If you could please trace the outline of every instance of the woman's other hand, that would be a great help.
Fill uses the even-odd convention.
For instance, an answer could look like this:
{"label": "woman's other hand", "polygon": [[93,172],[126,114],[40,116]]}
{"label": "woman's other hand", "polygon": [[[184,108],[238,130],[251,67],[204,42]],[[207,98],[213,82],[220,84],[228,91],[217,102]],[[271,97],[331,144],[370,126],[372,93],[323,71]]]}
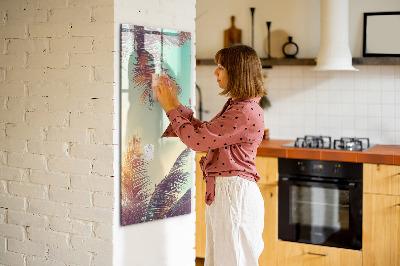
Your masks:
{"label": "woman's other hand", "polygon": [[160,78],[160,82],[158,82],[157,86],[153,87],[157,95],[157,97],[162,108],[164,109],[165,113],[166,113],[170,110],[175,108],[173,100],[173,96],[171,90],[171,80],[169,83],[167,78],[161,76]]}

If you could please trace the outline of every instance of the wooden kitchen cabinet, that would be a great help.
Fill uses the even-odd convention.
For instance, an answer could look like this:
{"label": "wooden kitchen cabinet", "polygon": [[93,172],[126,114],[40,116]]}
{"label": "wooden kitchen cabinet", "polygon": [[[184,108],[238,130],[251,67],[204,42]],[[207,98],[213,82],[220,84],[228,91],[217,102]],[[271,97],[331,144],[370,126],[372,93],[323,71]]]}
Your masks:
{"label": "wooden kitchen cabinet", "polygon": [[196,172],[195,170],[196,178],[195,183],[196,189],[196,193],[195,197],[196,201],[196,224],[195,243],[196,257],[201,258],[205,258],[206,233],[205,218],[205,211],[206,205],[204,201],[204,198],[206,190],[205,182],[203,180],[203,174],[200,168],[199,163],[201,157],[206,155],[206,153],[201,153],[197,152],[195,157],[196,167]]}
{"label": "wooden kitchen cabinet", "polygon": [[259,266],[265,266],[276,265],[276,249],[277,235],[278,191],[278,159],[272,157],[256,156],[255,161],[257,171],[261,177],[258,183],[261,192],[264,200],[264,208],[265,212],[264,217],[264,228],[263,233],[264,249],[259,259]]}
{"label": "wooden kitchen cabinet", "polygon": [[381,265],[400,266],[400,166],[376,164],[364,164],[364,178],[363,211],[363,266],[376,266]]}
{"label": "wooden kitchen cabinet", "polygon": [[372,194],[364,194],[363,199],[364,208],[363,219],[363,266],[376,265],[400,266],[400,196]]}
{"label": "wooden kitchen cabinet", "polygon": [[395,165],[373,164],[369,164],[365,163],[363,166],[363,193],[373,193],[389,195],[400,195],[400,166]]}
{"label": "wooden kitchen cabinet", "polygon": [[278,158],[260,156],[256,156],[255,161],[257,171],[261,177],[259,181],[258,182],[259,185],[277,185],[278,183]]}
{"label": "wooden kitchen cabinet", "polygon": [[346,249],[322,246],[291,242],[283,241],[277,241],[277,266],[348,266],[362,266],[362,253],[361,251]]}
{"label": "wooden kitchen cabinet", "polygon": [[276,265],[276,254],[277,232],[277,221],[278,190],[278,186],[259,185],[260,190],[262,194],[264,201],[264,208],[265,212],[264,219],[264,228],[262,237],[264,242],[264,249],[259,259],[259,266],[267,266]]}

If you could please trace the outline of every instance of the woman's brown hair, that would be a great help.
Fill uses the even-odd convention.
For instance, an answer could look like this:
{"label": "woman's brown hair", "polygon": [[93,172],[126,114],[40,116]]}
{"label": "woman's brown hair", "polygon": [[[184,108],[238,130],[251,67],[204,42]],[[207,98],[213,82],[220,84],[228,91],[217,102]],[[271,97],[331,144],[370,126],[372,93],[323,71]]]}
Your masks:
{"label": "woman's brown hair", "polygon": [[255,50],[248,46],[244,45],[234,45],[227,48],[223,48],[217,52],[214,59],[217,64],[221,64],[227,70],[228,76],[228,83],[227,88],[222,91],[219,95],[227,95],[233,98],[244,98],[261,97],[267,94],[264,85],[261,62]]}

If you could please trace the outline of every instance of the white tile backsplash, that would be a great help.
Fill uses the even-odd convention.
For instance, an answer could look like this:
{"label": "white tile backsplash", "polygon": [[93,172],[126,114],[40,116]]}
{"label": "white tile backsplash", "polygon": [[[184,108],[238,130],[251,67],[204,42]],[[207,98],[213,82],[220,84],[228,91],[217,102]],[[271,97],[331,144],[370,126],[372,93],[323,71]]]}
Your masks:
{"label": "white tile backsplash", "polygon": [[371,75],[371,77],[369,73],[367,83],[367,87],[368,91],[377,91],[377,92],[381,91],[381,79],[375,75]]}
{"label": "white tile backsplash", "polygon": [[400,134],[398,134],[400,131],[400,117],[398,116],[397,115],[395,122],[395,126],[396,126],[395,130],[397,131],[396,137],[399,137],[400,135]]}
{"label": "white tile backsplash", "polygon": [[391,75],[387,76],[381,81],[382,83],[382,92],[393,91],[395,90],[395,81],[394,76],[389,76]]}
{"label": "white tile backsplash", "polygon": [[341,98],[341,102],[344,103],[346,103],[354,105],[355,98],[354,83],[352,88],[347,88],[342,90]]}
{"label": "white tile backsplash", "polygon": [[368,105],[366,104],[360,104],[356,103],[354,104],[355,112],[355,116],[358,117],[367,117],[368,115]]}
{"label": "white tile backsplash", "polygon": [[340,113],[344,118],[349,117],[353,119],[354,119],[355,111],[355,107],[353,103],[342,103],[339,108],[340,108],[341,112]]}
{"label": "white tile backsplash", "polygon": [[396,143],[396,132],[394,131],[382,131],[382,139],[387,139],[389,143]]}
{"label": "white tile backsplash", "polygon": [[[275,66],[271,69],[263,69],[267,77],[265,81],[269,99],[272,106],[268,110],[264,110],[266,128],[270,128],[270,137],[276,139],[291,139],[308,134],[328,135],[335,139],[342,137],[370,137],[371,143],[390,144],[400,144],[400,66],[375,66],[357,65],[358,71],[313,71],[313,66]],[[213,74],[215,66],[198,66],[196,81],[202,90],[203,104],[203,110],[209,110],[209,114],[203,114],[203,120],[210,121],[220,110],[228,98],[218,95],[220,90]]]}
{"label": "white tile backsplash", "polygon": [[341,91],[339,86],[335,87],[330,87],[329,90],[329,102],[332,103],[341,103],[342,101],[341,102],[342,95],[342,91]]}
{"label": "white tile backsplash", "polygon": [[382,119],[378,117],[370,117],[366,118],[368,119],[368,131],[378,131],[376,130],[381,129],[382,123],[381,124]]}
{"label": "white tile backsplash", "polygon": [[394,118],[395,116],[395,106],[393,105],[387,104],[383,104],[382,107],[382,118],[389,118],[387,117]]}
{"label": "white tile backsplash", "polygon": [[[399,81],[399,86],[396,87],[395,92],[395,105],[400,106],[400,83]],[[399,80],[400,82],[400,79]]]}
{"label": "white tile backsplash", "polygon": [[382,115],[382,109],[381,111],[382,106],[374,103],[375,104],[370,104],[368,105],[367,116],[370,118],[380,118]]}
{"label": "white tile backsplash", "polygon": [[329,90],[324,88],[317,88],[316,95],[316,101],[318,104],[322,104],[330,102],[329,101]]}
{"label": "white tile backsplash", "polygon": [[386,104],[394,104],[395,102],[395,91],[393,90],[391,91],[382,91],[382,95],[381,102],[383,105]]}
{"label": "white tile backsplash", "polygon": [[[355,117],[355,128],[356,132],[362,132],[360,133],[365,136],[368,128],[368,118],[366,117]],[[361,135],[356,133],[356,136],[358,136]]]}
{"label": "white tile backsplash", "polygon": [[396,127],[394,122],[393,124],[393,117],[383,117],[382,120],[382,130],[383,132],[390,131],[395,131]]}
{"label": "white tile backsplash", "polygon": [[381,91],[367,91],[367,94],[368,104],[381,104]]}

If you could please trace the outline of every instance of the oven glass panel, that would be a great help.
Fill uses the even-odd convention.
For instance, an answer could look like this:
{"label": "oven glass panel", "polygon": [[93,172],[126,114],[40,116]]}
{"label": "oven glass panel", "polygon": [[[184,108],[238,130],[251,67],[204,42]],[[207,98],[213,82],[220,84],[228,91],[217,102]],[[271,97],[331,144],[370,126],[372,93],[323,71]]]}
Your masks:
{"label": "oven glass panel", "polygon": [[[350,211],[349,206],[349,190],[341,190],[337,188],[328,188],[318,187],[300,186],[292,185],[291,190],[290,223],[299,226],[298,228],[310,228],[310,236],[313,243],[318,242],[322,243],[326,241],[329,236],[342,229],[349,229],[349,215]],[[321,228],[324,232],[322,233]]]}

